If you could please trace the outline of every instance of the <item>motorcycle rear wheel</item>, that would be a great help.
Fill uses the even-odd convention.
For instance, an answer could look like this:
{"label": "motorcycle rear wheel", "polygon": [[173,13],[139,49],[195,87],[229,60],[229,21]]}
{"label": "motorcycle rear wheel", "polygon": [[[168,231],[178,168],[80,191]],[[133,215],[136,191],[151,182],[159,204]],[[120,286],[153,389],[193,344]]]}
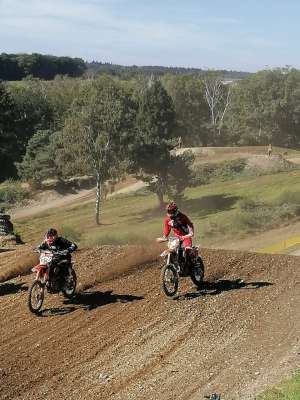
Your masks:
{"label": "motorcycle rear wheel", "polygon": [[200,289],[202,285],[204,277],[204,269],[205,271],[203,260],[202,261],[201,257],[197,257],[196,263],[191,267],[191,274],[190,274],[192,282],[193,282],[198,289]]}
{"label": "motorcycle rear wheel", "polygon": [[62,291],[65,298],[71,299],[75,294],[77,282],[77,277],[75,272],[72,268],[71,277],[68,276],[66,279],[66,282]]}
{"label": "motorcycle rear wheel", "polygon": [[179,276],[177,270],[173,264],[168,264],[163,267],[162,272],[162,287],[165,294],[169,297],[175,296],[178,290],[179,282]]}
{"label": "motorcycle rear wheel", "polygon": [[36,280],[32,283],[32,284],[29,290],[28,303],[29,309],[32,313],[37,314],[39,313],[43,304],[44,298],[44,293],[45,287],[40,281]]}

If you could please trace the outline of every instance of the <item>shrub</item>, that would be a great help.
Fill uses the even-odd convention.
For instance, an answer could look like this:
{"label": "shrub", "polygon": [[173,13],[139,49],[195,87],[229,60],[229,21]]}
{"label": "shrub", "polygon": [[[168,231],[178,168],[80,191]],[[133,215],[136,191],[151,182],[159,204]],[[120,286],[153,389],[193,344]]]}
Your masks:
{"label": "shrub", "polygon": [[215,179],[223,181],[228,180],[234,179],[236,177],[241,175],[244,171],[246,164],[246,160],[242,158],[240,159],[236,159],[223,162],[219,164],[218,163],[216,168],[213,173],[213,180]]}
{"label": "shrub", "polygon": [[239,212],[234,220],[234,224],[238,230],[242,230],[248,232],[259,230],[264,230],[272,228],[289,221],[297,216],[297,208],[293,205],[287,205],[286,204],[276,207],[270,207],[265,205],[252,208],[247,211]]}
{"label": "shrub", "polygon": [[15,204],[20,203],[26,198],[28,197],[28,192],[22,188],[20,183],[12,181],[9,181],[4,183],[0,189],[0,206],[4,208],[9,207]]}
{"label": "shrub", "polygon": [[238,202],[238,206],[241,211],[252,211],[256,208],[263,205],[261,204],[263,203],[259,203],[253,200],[254,199],[244,198]]}
{"label": "shrub", "polygon": [[194,171],[193,186],[207,184],[214,181],[224,181],[233,179],[243,174],[246,164],[246,160],[242,158],[222,162],[217,164],[213,163],[199,164],[194,167]]}
{"label": "shrub", "polygon": [[288,191],[283,191],[277,199],[276,203],[279,205],[287,204],[291,204],[296,205],[300,207],[300,191],[296,192]]}
{"label": "shrub", "polygon": [[212,175],[215,168],[215,164],[199,164],[194,167],[194,171],[193,184],[195,186],[207,184],[209,183]]}

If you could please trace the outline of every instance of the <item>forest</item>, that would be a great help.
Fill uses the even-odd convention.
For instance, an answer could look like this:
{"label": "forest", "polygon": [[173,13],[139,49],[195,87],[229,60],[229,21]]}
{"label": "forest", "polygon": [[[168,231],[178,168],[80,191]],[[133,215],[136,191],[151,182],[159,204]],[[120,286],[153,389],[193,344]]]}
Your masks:
{"label": "forest", "polygon": [[[126,66],[110,63],[106,63],[93,61],[86,64],[87,68],[87,74],[97,75],[102,74],[110,74],[116,76],[122,77],[123,79],[141,76],[151,76],[160,77],[167,74],[178,75],[194,75],[194,76],[206,74],[207,70],[202,69],[198,68],[154,66]],[[242,79],[250,76],[252,74],[248,72],[236,71],[218,70],[217,73],[225,79],[229,80],[233,80]]]}
{"label": "forest", "polygon": [[[72,77],[92,77],[103,74],[107,74],[120,77],[123,79],[128,79],[141,76],[152,76],[159,77],[166,74],[183,75],[201,75],[208,72],[202,69],[196,68],[170,67],[158,66],[124,66],[111,63],[94,61],[92,62],[86,62],[80,58],[60,57],[35,53],[31,54],[10,54],[2,53],[0,56],[0,80],[9,81],[16,81],[24,79],[37,78],[45,80],[52,80],[58,75],[62,75]],[[223,71],[217,71],[219,75],[228,80],[237,79],[242,79],[251,75],[251,73],[245,72],[221,70]]]}
{"label": "forest", "polygon": [[51,80],[57,75],[67,75],[70,77],[77,77],[82,76],[86,69],[86,64],[81,58],[62,57],[58,57],[50,55],[44,55],[36,53],[30,54],[10,54],[2,53],[0,56],[0,80],[9,81],[15,81],[30,77],[39,78],[45,80]]}
{"label": "forest", "polygon": [[119,179],[127,172],[145,181],[162,202],[165,193],[171,198],[180,197],[189,181],[192,154],[177,154],[171,151],[176,147],[205,146],[272,145],[295,148],[300,147],[300,71],[295,69],[276,69],[256,73],[247,78],[227,84],[218,73],[212,71],[200,76],[167,74],[160,77],[143,77],[127,79],[101,73],[93,79],[72,78],[58,75],[53,81],[33,78],[17,82],[1,82],[0,87],[0,181],[19,178],[37,186],[45,178],[64,178],[81,174],[94,175],[97,181],[99,194],[105,181]]}

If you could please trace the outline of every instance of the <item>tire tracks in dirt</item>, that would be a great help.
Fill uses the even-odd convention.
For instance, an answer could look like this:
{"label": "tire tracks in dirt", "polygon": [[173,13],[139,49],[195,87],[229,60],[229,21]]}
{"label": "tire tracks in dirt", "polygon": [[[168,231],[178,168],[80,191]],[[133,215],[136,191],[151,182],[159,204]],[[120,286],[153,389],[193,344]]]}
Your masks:
{"label": "tire tracks in dirt", "polygon": [[[112,400],[145,400],[170,399],[195,400],[213,392],[218,392],[230,399],[251,399],[264,388],[287,376],[299,363],[300,340],[299,291],[300,271],[297,257],[216,250],[202,250],[206,269],[206,278],[210,283],[209,289],[197,293],[188,279],[181,281],[181,294],[174,300],[166,299],[160,288],[160,263],[151,261],[150,254],[136,247],[102,246],[97,248],[84,249],[76,254],[75,261],[79,282],[93,283],[96,275],[98,283],[81,292],[76,301],[65,301],[59,296],[46,295],[44,312],[41,317],[32,316],[27,309],[27,293],[24,289],[29,286],[32,276],[20,276],[0,285],[0,313],[1,325],[0,374],[1,400],[51,400],[75,398],[81,400],[107,399]],[[238,287],[233,284],[236,278],[245,278],[245,287]],[[9,285],[1,294],[2,285]],[[133,264],[135,253],[137,258]]]}

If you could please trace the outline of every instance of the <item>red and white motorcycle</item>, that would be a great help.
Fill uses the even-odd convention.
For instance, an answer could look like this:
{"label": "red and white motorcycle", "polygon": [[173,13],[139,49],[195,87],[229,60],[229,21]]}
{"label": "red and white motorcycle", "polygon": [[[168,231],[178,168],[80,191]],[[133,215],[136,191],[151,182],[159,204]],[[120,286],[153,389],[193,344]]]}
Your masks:
{"label": "red and white motorcycle", "polygon": [[46,290],[50,293],[57,293],[62,292],[66,298],[72,298],[75,294],[77,279],[75,271],[73,267],[73,263],[65,258],[67,251],[37,250],[40,254],[39,263],[31,269],[35,274],[35,278],[29,289],[28,304],[30,311],[34,313],[39,313],[42,307],[44,299],[45,291]]}
{"label": "red and white motorcycle", "polygon": [[178,290],[179,284],[179,277],[190,277],[192,281],[198,289],[200,289],[204,278],[204,264],[202,259],[199,255],[198,247],[194,246],[185,250],[183,246],[183,241],[177,237],[170,237],[169,239],[159,238],[156,240],[159,242],[167,242],[167,248],[161,255],[165,260],[165,264],[162,270],[162,286],[164,293],[168,296],[175,296]]}

